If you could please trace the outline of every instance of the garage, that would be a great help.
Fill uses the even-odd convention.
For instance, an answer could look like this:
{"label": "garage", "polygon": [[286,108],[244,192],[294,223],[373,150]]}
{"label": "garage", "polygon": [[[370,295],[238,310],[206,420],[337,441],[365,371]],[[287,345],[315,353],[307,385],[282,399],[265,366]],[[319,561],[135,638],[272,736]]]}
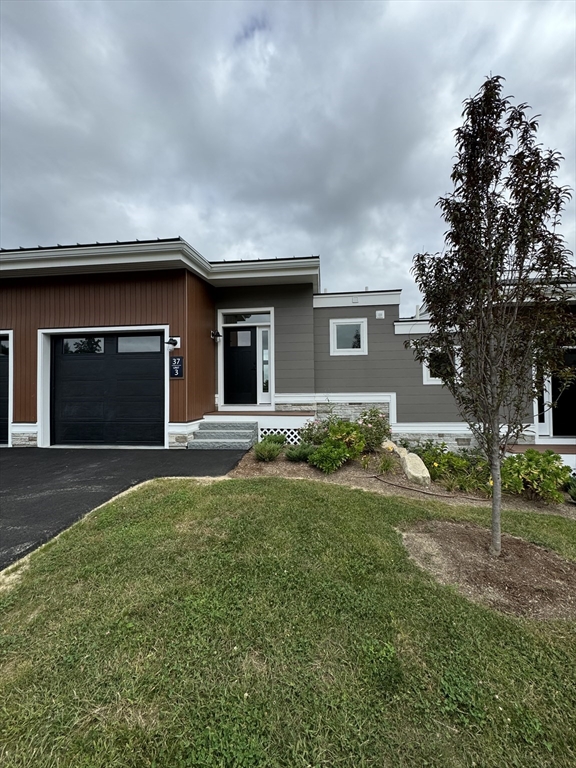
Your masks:
{"label": "garage", "polygon": [[52,336],[51,399],[51,445],[122,446],[165,446],[165,358],[163,334],[150,332],[110,334],[102,333]]}
{"label": "garage", "polygon": [[8,336],[0,336],[0,444],[8,444],[8,427],[9,405],[9,340]]}

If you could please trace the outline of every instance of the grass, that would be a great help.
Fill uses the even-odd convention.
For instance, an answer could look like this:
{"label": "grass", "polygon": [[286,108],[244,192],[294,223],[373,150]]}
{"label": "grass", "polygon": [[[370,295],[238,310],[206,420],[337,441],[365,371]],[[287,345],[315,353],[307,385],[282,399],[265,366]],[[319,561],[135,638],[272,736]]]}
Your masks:
{"label": "grass", "polygon": [[[190,481],[156,481],[100,509],[36,554],[16,587],[0,596],[0,763],[4,766],[142,767],[323,766],[570,766],[576,764],[576,627],[570,622],[533,622],[507,617],[466,601],[452,589],[440,586],[408,560],[396,529],[422,518],[465,519],[487,525],[489,511],[384,497],[327,484],[256,478],[203,485]],[[576,560],[576,524],[569,520],[526,513],[505,513],[504,528]]]}

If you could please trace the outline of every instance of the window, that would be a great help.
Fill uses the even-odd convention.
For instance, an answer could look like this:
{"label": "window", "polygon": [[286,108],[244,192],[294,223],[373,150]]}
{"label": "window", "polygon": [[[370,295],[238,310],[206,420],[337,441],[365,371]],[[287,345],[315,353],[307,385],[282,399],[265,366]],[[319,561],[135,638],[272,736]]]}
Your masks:
{"label": "window", "polygon": [[223,314],[223,324],[240,324],[249,325],[265,323],[270,323],[270,312],[248,312],[250,313]]}
{"label": "window", "polygon": [[151,336],[145,335],[133,335],[129,336],[118,336],[118,353],[122,354],[124,353],[161,352],[161,337],[158,335]]}
{"label": "window", "polygon": [[367,318],[353,318],[351,319],[330,319],[330,355],[368,355],[367,342]]}
{"label": "window", "polygon": [[63,339],[63,350],[64,354],[92,354],[96,353],[100,354],[104,353],[104,337],[88,336],[87,337],[67,338]]}
{"label": "window", "polygon": [[452,364],[448,355],[438,350],[430,352],[429,362],[428,366],[423,362],[423,385],[442,385],[442,374],[451,373],[452,369]]}

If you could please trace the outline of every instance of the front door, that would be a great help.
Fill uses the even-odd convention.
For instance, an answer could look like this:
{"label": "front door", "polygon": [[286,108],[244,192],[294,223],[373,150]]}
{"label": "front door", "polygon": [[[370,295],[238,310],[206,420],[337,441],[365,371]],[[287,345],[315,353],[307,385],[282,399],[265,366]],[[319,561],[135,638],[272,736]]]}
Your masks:
{"label": "front door", "polygon": [[[561,392],[560,383],[554,376],[552,379],[552,401],[558,403],[552,410],[552,426],[553,436],[558,437],[572,437],[576,436],[576,381],[574,381]],[[565,353],[565,364],[576,370],[576,349],[568,349]]]}
{"label": "front door", "polygon": [[224,327],[224,402],[229,405],[240,404],[257,404],[257,328],[244,326],[235,328]]}

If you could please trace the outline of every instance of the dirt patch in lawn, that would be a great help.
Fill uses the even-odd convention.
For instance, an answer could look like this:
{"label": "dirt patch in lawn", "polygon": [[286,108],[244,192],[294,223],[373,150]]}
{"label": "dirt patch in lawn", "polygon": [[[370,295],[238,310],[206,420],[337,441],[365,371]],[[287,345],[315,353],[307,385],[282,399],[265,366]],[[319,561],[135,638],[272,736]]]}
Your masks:
{"label": "dirt patch in lawn", "polygon": [[506,534],[502,534],[502,556],[494,557],[489,554],[490,531],[473,524],[442,521],[423,521],[402,533],[403,540],[411,558],[421,567],[433,575],[440,583],[456,587],[460,593],[472,600],[506,613],[534,619],[576,619],[576,563],[564,559],[553,551]]}
{"label": "dirt patch in lawn", "polygon": [[[471,524],[440,521],[423,521],[402,534],[404,543],[412,559],[441,583],[453,586],[467,598],[503,612],[532,619],[576,619],[576,563],[566,560],[550,550],[506,534],[502,535],[502,557],[496,558],[489,554],[490,530]],[[282,456],[273,462],[259,462],[250,450],[228,476],[237,478],[274,477],[314,480],[361,489],[385,495],[422,499],[433,499],[454,505],[492,506],[489,498],[470,494],[450,493],[436,483],[425,489],[407,480],[398,463],[384,475],[378,475],[377,457],[365,469],[360,462],[350,462],[334,474],[326,475],[306,463],[288,461]],[[549,505],[516,497],[504,497],[502,508],[563,516],[576,520],[576,505],[570,503]]]}

